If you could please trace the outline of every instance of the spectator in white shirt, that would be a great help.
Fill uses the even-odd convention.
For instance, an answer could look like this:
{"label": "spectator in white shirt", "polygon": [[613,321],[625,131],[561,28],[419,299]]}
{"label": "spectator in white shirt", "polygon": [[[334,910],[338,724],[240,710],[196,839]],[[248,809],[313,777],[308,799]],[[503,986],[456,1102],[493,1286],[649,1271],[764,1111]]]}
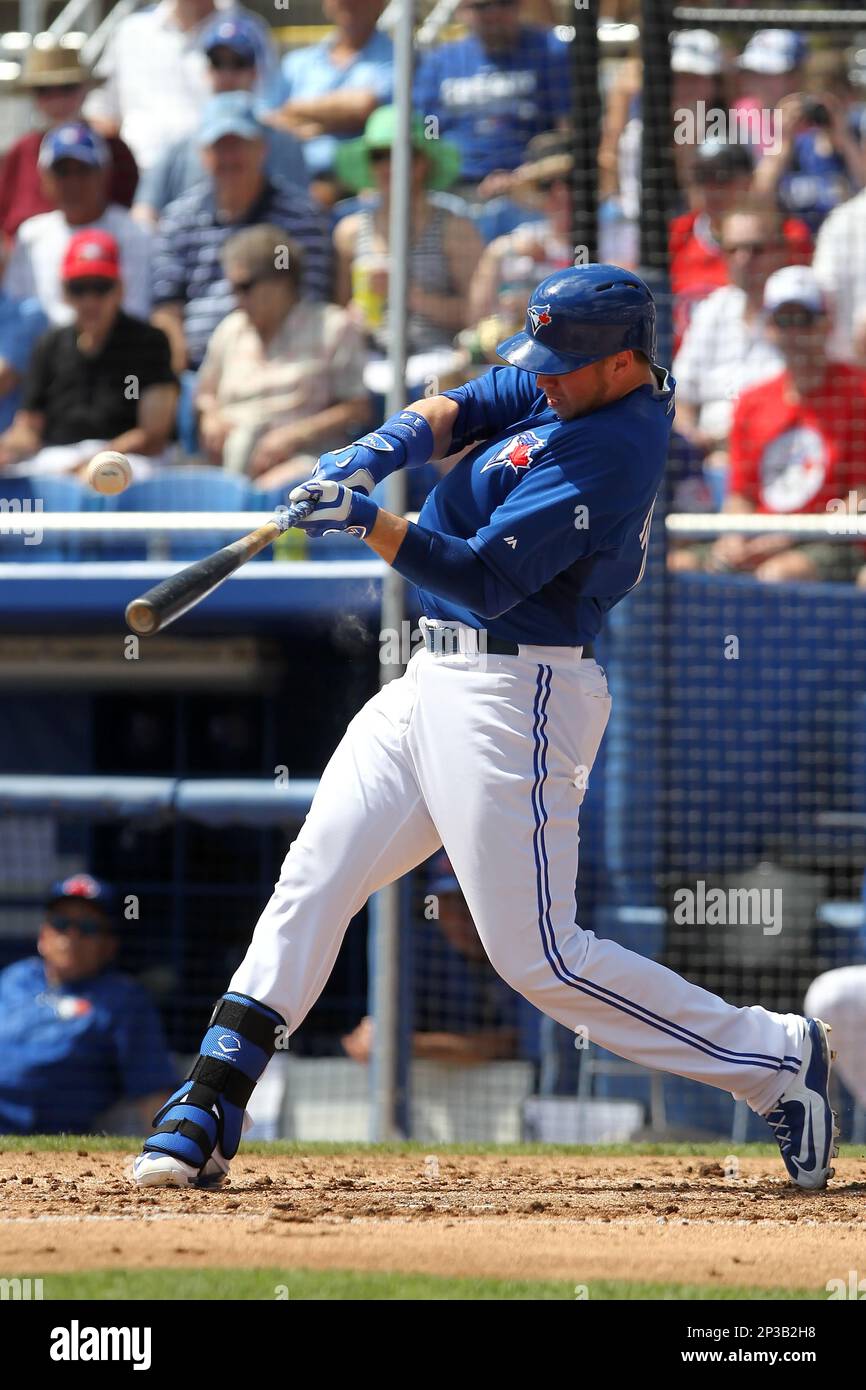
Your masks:
{"label": "spectator in white shirt", "polygon": [[824,221],[818,234],[813,262],[813,269],[822,289],[831,299],[834,309],[834,327],[828,343],[828,355],[834,359],[861,366],[866,362],[866,189],[832,211]]}
{"label": "spectator in white shirt", "polygon": [[779,215],[774,207],[745,204],[724,214],[720,227],[721,244],[728,267],[731,283],[719,288],[697,304],[672,367],[677,384],[677,430],[711,456],[711,466],[722,467],[734,404],[742,388],[780,373],[785,363],[767,333],[762,307],[764,285],[769,275],[788,260]]}
{"label": "spectator in white shirt", "polygon": [[35,297],[52,323],[58,326],[70,322],[74,314],[63,294],[60,269],[71,235],[83,229],[97,229],[111,234],[118,242],[124,287],[123,308],[131,315],[146,320],[151,308],[151,231],[136,224],[127,209],[109,202],[110,152],[105,141],[83,121],[57,126],[43,138],[38,159],[46,195],[56,210],[29,218],[21,224],[12,249],[3,285],[8,295],[18,300]]}
{"label": "spectator in white shirt", "polygon": [[152,166],[169,145],[197,129],[203,107],[211,95],[201,38],[216,14],[240,12],[257,27],[261,36],[262,60],[258,67],[260,89],[256,95],[267,96],[276,80],[276,60],[268,26],[261,18],[226,0],[163,0],[131,13],[118,24],[95,70],[104,83],[89,94],[83,111],[103,135],[121,135],[132,150],[142,173]]}

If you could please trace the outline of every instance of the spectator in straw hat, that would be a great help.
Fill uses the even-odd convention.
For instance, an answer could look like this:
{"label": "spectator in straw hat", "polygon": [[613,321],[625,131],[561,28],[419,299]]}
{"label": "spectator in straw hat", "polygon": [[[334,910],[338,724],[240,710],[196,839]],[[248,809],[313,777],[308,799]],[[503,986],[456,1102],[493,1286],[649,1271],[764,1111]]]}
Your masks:
{"label": "spectator in straw hat", "polygon": [[[27,54],[17,86],[31,94],[34,106],[35,127],[9,147],[0,165],[0,229],[9,238],[13,237],[21,223],[32,216],[51,211],[55,205],[48,197],[38,167],[39,150],[44,130],[79,119],[82,105],[88,91],[98,82],[74,50],[52,43],[32,46]],[[109,200],[126,208],[131,205],[138,179],[138,171],[133,155],[123,140],[116,136],[107,141],[110,155]]]}

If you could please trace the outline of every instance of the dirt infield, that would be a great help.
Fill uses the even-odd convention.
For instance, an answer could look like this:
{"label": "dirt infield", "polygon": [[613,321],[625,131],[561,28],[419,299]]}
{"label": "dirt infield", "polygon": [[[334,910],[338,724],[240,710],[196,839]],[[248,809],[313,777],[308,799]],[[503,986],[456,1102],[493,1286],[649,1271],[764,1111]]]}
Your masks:
{"label": "dirt infield", "polygon": [[422,1155],[242,1156],[234,1163],[232,1185],[217,1192],[133,1189],[125,1175],[130,1153],[76,1152],[0,1152],[0,1270],[6,1275],[116,1268],[222,1266],[376,1270],[521,1279],[617,1279],[822,1290],[828,1280],[866,1269],[866,1160],[841,1159],[828,1192],[811,1195],[789,1186],[773,1159],[744,1158],[737,1179],[727,1178],[718,1159],[666,1157],[440,1156],[433,1165]]}

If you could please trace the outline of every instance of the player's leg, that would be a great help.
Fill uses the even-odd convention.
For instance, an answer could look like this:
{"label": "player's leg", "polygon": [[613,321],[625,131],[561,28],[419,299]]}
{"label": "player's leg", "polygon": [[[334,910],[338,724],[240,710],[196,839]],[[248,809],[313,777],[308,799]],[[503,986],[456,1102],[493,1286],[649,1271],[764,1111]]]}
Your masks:
{"label": "player's leg", "polygon": [[415,699],[414,673],[411,665],[406,675],[381,690],[352,721],[323,774],[308,815],[283,864],[274,892],[258,921],[247,954],[216,1009],[190,1076],[155,1119],[155,1127],[134,1167],[137,1182],[158,1185],[221,1180],[240,1140],[246,1104],[255,1084],[273,1054],[281,1034],[296,1030],[328,980],[349,921],[374,891],[397,878],[434,852],[442,842],[424,805],[404,747]]}
{"label": "player's leg", "polygon": [[[592,766],[610,713],[606,684],[597,664],[539,651],[539,659],[488,657],[474,667],[460,658],[427,657],[419,679],[419,702],[410,737],[421,787],[464,892],[480,936],[497,971],[535,1005],[571,1029],[585,1029],[591,1041],[636,1062],[707,1082],[729,1091],[766,1116],[809,1069],[813,1081],[829,1063],[823,1035],[797,1016],[775,1014],[760,1007],[737,1008],[648,959],[576,926],[575,882],[577,868],[578,816],[587,770]],[[824,1115],[814,1115],[816,1147],[828,1155],[833,1143],[829,1106]],[[439,752],[446,745],[463,749],[459,784]]]}

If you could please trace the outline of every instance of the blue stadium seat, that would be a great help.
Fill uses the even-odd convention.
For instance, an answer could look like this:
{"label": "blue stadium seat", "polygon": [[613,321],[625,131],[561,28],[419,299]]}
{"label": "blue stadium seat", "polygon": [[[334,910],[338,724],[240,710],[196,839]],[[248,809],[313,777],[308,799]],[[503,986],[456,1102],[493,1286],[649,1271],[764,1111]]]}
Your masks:
{"label": "blue stadium seat", "polygon": [[[32,512],[82,512],[90,509],[91,500],[95,496],[86,485],[72,477],[41,475],[37,476],[22,475],[1,480],[0,491],[3,497],[11,501],[19,501],[26,507],[30,502]],[[9,555],[17,561],[46,562],[66,559],[75,560],[82,558],[85,552],[86,538],[76,532],[65,535],[54,532],[45,534],[39,544],[24,545],[23,541],[13,540],[14,554]]]}
{"label": "blue stadium seat", "polygon": [[133,484],[117,498],[117,510],[124,511],[234,511],[247,509],[249,482],[244,478],[207,465],[190,464],[161,470],[146,480]]}
{"label": "blue stadium seat", "polygon": [[[247,479],[206,465],[191,464],[161,470],[148,479],[133,484],[114,500],[117,512],[157,512],[161,511],[194,512],[244,511],[250,506],[250,491]],[[207,534],[170,536],[166,549],[171,558],[191,559],[203,556],[226,542]],[[147,554],[147,538],[130,537],[112,543],[112,553],[121,545],[124,558],[145,558]]]}

